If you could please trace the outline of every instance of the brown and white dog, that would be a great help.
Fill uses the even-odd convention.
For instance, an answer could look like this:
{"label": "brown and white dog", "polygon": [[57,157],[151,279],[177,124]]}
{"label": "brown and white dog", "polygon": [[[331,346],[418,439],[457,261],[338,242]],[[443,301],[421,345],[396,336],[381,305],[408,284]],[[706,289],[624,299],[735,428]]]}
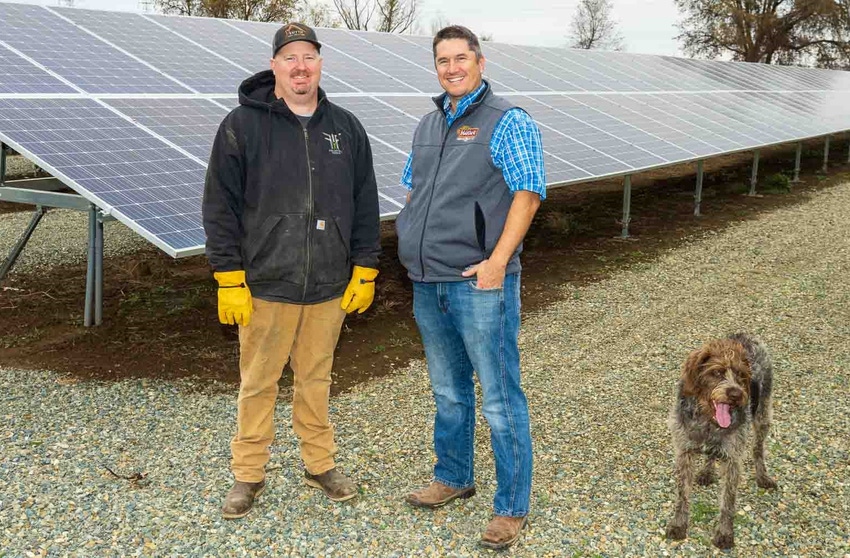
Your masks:
{"label": "brown and white dog", "polygon": [[739,332],[724,339],[712,340],[690,354],[683,365],[677,398],[667,420],[674,444],[677,493],[674,515],[666,530],[667,538],[679,540],[687,537],[690,507],[690,493],[694,478],[695,457],[701,453],[706,454],[706,464],[696,479],[700,485],[709,485],[717,480],[714,470],[715,461],[720,462],[722,483],[719,500],[720,516],[712,541],[715,546],[724,549],[734,547],[733,522],[737,490],[743,458],[747,449],[747,435],[751,422],[755,435],[753,454],[757,486],[767,489],[776,488],[776,483],[767,474],[764,461],[764,444],[772,417],[772,364],[766,348],[757,337]]}

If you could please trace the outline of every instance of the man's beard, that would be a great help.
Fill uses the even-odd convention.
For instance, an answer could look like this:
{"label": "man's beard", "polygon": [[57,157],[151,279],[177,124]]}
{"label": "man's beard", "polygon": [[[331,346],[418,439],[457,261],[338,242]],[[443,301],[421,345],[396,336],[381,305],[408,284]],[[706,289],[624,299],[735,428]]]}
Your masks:
{"label": "man's beard", "polygon": [[[300,95],[308,94],[311,89],[311,85],[308,81],[308,83],[304,85],[293,85],[292,88],[293,93]],[[310,79],[310,75],[294,75],[290,77],[293,79]]]}

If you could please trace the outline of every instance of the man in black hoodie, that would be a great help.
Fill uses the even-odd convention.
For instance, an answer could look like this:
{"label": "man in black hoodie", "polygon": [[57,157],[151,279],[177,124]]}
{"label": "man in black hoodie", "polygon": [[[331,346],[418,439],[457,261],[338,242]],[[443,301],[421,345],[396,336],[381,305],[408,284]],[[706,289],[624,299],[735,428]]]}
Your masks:
{"label": "man in black hoodie", "polygon": [[357,495],[357,486],[334,466],[336,447],[328,413],[333,353],[346,312],[363,312],[372,304],[380,249],[378,196],[369,140],[360,122],[349,112],[329,102],[319,84],[322,69],[321,46],[312,28],[293,22],[280,28],[274,38],[270,70],[263,71],[244,81],[239,90],[240,105],[224,118],[215,138],[206,178],[203,211],[207,255],[219,286],[218,301],[220,322],[239,325],[241,379],[237,416],[237,432],[231,443],[234,484],[225,499],[221,514],[228,519],[244,517],[265,487],[265,470],[274,433],[273,414],[281,371],[289,359],[294,373],[293,426],[298,436],[307,485],[321,489],[333,501],[345,501]]}

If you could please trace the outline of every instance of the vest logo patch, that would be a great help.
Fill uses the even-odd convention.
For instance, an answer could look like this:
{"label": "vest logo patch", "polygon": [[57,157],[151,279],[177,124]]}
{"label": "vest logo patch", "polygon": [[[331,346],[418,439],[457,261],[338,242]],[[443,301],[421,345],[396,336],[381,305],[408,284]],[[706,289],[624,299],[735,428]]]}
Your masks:
{"label": "vest logo patch", "polygon": [[457,133],[457,140],[466,142],[474,139],[478,136],[479,128],[475,128],[465,125],[458,128]]}
{"label": "vest logo patch", "polygon": [[328,142],[330,147],[328,151],[332,154],[338,155],[342,153],[340,145],[340,133],[334,133],[330,134],[328,133],[323,133],[323,135]]}

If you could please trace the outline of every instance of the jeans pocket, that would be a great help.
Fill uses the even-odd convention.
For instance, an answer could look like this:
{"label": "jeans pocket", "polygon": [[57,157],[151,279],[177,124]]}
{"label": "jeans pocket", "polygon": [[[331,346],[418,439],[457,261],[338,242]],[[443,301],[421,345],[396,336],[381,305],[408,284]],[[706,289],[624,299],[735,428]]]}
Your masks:
{"label": "jeans pocket", "polygon": [[491,288],[486,288],[488,289],[478,287],[477,283],[477,279],[471,279],[467,283],[473,291],[483,293],[488,293],[490,292],[495,293],[499,293],[503,291],[504,283],[502,286]]}

